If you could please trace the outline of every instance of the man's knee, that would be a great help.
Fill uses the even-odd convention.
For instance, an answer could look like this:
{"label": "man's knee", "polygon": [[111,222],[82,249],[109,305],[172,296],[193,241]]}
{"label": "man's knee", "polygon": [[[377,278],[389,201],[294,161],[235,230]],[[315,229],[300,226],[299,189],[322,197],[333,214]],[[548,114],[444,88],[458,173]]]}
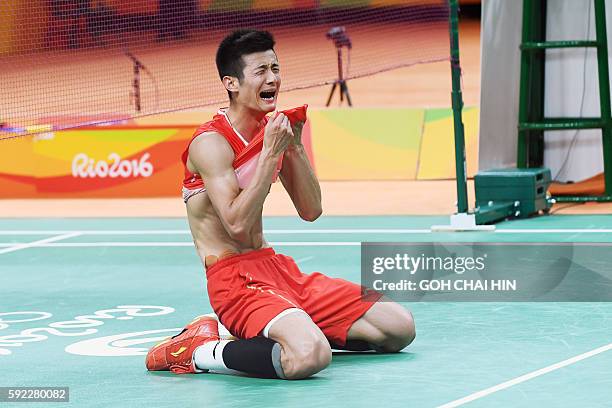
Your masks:
{"label": "man's knee", "polygon": [[287,358],[282,361],[284,373],[287,379],[302,379],[313,375],[322,370],[330,364],[332,356],[330,345],[327,341],[317,337],[310,339],[305,339],[296,344],[291,347],[291,352],[287,354]]}
{"label": "man's knee", "polygon": [[390,314],[388,319],[382,327],[380,328],[383,334],[383,340],[379,345],[381,351],[388,352],[399,352],[413,342],[416,336],[416,330],[414,320],[412,314],[408,311],[402,308],[401,310],[393,310]]}

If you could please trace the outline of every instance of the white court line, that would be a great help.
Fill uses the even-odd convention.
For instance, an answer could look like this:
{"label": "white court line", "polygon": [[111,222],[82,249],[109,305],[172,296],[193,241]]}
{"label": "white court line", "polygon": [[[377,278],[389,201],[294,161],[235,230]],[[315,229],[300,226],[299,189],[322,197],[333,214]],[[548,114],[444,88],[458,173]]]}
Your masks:
{"label": "white court line", "polygon": [[[84,242],[54,243],[39,243],[43,240],[30,244],[22,244],[39,248],[67,248],[90,247],[192,247],[194,246],[193,242]],[[270,245],[277,246],[360,246],[362,242],[322,242],[310,241],[308,242],[270,242]],[[7,246],[12,246],[16,244],[0,244],[0,247]],[[0,255],[4,250],[0,250]],[[22,249],[23,248],[18,248],[14,250]],[[64,238],[68,238],[71,236],[67,236]]]}
{"label": "white court line", "polygon": [[[30,235],[61,234],[73,232],[77,232],[83,235],[169,235],[190,234],[190,230],[73,230],[7,230],[0,231],[0,235]],[[270,234],[349,234],[372,233],[403,234],[408,233],[430,233],[430,229],[265,229],[263,233]]]}
{"label": "white court line", "polygon": [[319,242],[315,241],[313,242],[270,242],[270,245],[275,246],[361,246],[361,241],[353,242],[348,241],[346,242]]}
{"label": "white court line", "polygon": [[515,378],[497,385],[477,392],[464,397],[439,406],[436,408],[450,408],[457,407],[481,398],[496,392],[513,386],[567,366],[607,351],[612,350],[612,343],[607,345],[606,345],[584,353],[540,369]]}
{"label": "white court line", "polygon": [[29,235],[62,234],[74,232],[77,232],[82,235],[168,235],[177,234],[175,235],[189,234],[190,230],[6,230],[0,231],[0,235]]}
{"label": "white court line", "polygon": [[[189,230],[185,229],[183,230],[8,230],[0,231],[0,235],[52,235],[71,233],[78,233],[82,235],[171,235],[190,234]],[[433,232],[429,229],[265,229],[264,234],[367,234],[371,233],[392,234],[430,234]],[[612,233],[612,229],[497,229],[491,233],[512,234],[529,233]]]}
{"label": "white court line", "polygon": [[27,243],[13,244],[7,248],[0,250],[0,254],[3,254],[13,252],[24,249],[28,248],[37,247],[42,245],[49,244],[53,242],[61,240],[66,239],[80,235],[78,232],[70,232],[72,233],[67,233]]}
{"label": "white court line", "polygon": [[309,261],[315,258],[314,256],[309,256],[301,258],[300,258],[294,261],[298,264]]}
{"label": "white court line", "polygon": [[496,232],[499,233],[612,233],[612,229],[497,229]]}

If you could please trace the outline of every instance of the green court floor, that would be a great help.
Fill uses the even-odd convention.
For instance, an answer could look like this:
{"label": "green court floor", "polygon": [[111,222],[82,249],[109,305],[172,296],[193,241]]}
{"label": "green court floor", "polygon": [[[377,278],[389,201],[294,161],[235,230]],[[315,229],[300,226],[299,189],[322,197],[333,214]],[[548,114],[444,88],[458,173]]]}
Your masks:
{"label": "green court floor", "polygon": [[[612,303],[403,303],[413,312],[417,327],[417,340],[400,354],[391,355],[336,353],[331,366],[311,379],[293,382],[209,374],[179,376],[167,373],[148,373],[144,366],[144,354],[155,342],[174,333],[198,314],[212,313],[206,294],[204,273],[183,219],[0,219],[0,386],[70,386],[70,403],[0,404],[4,406],[105,407],[427,407],[463,405],[479,407],[610,407],[612,396]],[[278,251],[293,256],[305,272],[316,271],[360,282],[360,241],[612,242],[612,216],[565,216],[557,215],[499,224],[497,232],[469,233],[430,233],[429,226],[447,222],[447,217],[325,217],[315,223],[304,223],[292,216],[265,219],[266,237]]]}

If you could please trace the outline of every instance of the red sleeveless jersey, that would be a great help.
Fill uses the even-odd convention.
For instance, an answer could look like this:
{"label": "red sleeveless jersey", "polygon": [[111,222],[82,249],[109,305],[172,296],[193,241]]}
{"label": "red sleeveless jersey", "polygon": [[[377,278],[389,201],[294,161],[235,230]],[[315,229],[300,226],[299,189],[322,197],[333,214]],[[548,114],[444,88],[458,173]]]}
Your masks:
{"label": "red sleeveless jersey", "polygon": [[[263,126],[256,136],[248,143],[235,131],[222,110],[219,110],[212,120],[203,124],[195,131],[193,136],[187,145],[181,157],[184,168],[184,172],[183,187],[188,190],[194,190],[204,188],[204,183],[199,174],[191,172],[187,167],[187,163],[189,152],[189,148],[194,139],[203,133],[208,132],[214,132],[223,136],[229,144],[233,151],[235,156],[233,164],[234,169],[237,169],[255,156],[260,153],[263,146],[263,137],[265,125],[267,124],[268,117],[263,118]],[[297,122],[306,120],[306,115],[307,105],[283,111],[287,116],[292,124]]]}

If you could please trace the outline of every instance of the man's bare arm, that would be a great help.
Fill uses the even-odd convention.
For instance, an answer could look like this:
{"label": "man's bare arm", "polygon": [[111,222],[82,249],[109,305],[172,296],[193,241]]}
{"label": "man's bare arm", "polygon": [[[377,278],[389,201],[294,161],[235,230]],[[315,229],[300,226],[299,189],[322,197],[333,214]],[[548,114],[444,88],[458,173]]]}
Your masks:
{"label": "man's bare arm", "polygon": [[286,128],[285,121],[281,118],[272,120],[266,127],[266,133],[264,137],[264,145],[253,178],[247,187],[241,191],[232,165],[234,155],[231,148],[222,136],[216,133],[205,133],[194,140],[189,149],[189,159],[204,181],[211,202],[221,221],[231,238],[246,245],[250,245],[250,238],[249,233],[254,224],[261,219],[263,204],[268,193],[274,172],[276,168],[280,155],[286,148],[292,135]]}
{"label": "man's bare arm", "polygon": [[302,145],[288,148],[283,159],[283,166],[280,174],[281,180],[301,218],[308,221],[314,221],[321,215],[322,211],[320,186]]}
{"label": "man's bare arm", "polygon": [[294,139],[287,149],[283,159],[283,164],[280,175],[281,180],[301,218],[308,221],[314,221],[322,214],[321,196],[321,192],[318,180],[311,166],[301,141],[301,134],[304,123],[302,122],[293,126]]}

